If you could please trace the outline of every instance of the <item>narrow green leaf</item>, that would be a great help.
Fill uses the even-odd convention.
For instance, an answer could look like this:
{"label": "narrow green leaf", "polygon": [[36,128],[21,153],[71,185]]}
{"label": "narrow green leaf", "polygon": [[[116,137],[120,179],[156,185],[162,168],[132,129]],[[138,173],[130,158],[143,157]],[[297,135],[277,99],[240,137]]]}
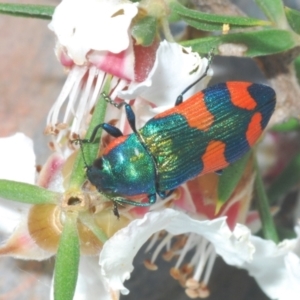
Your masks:
{"label": "narrow green leaf", "polygon": [[219,47],[224,44],[234,44],[241,45],[245,47],[244,56],[252,57],[259,56],[268,55],[278,53],[294,48],[298,45],[298,39],[296,35],[292,32],[276,29],[267,29],[263,30],[239,33],[229,34],[218,36],[212,36],[204,38],[181,42],[185,46],[191,46],[194,51],[204,54],[208,53],[212,48],[216,49],[220,53]]}
{"label": "narrow green leaf", "polygon": [[265,238],[273,241],[276,243],[280,242],[279,241],[278,237],[272,216],[270,212],[269,202],[266,193],[265,189],[259,168],[256,161],[256,169],[255,188],[257,199],[257,203],[256,203],[259,213],[262,225],[262,230],[264,237]]}
{"label": "narrow green leaf", "polygon": [[219,179],[218,188],[218,205],[216,206],[222,206],[229,198],[233,192],[241,178],[245,170],[246,165],[250,157],[251,153],[250,151],[240,159],[226,168],[224,170],[222,174]]}
{"label": "narrow green leaf", "polygon": [[272,131],[281,132],[286,132],[298,130],[300,129],[300,123],[298,119],[296,118],[290,118],[290,119],[280,124],[277,124],[272,127]]}
{"label": "narrow green leaf", "polygon": [[5,14],[22,17],[27,17],[43,19],[51,20],[55,7],[51,6],[40,5],[20,4],[0,3],[0,13]]}
{"label": "narrow green leaf", "polygon": [[76,284],[78,275],[80,252],[79,239],[77,229],[77,213],[70,212],[66,214],[65,222],[60,240],[57,254],[56,258],[54,274],[54,300],[72,300],[75,292]]}
{"label": "narrow green leaf", "polygon": [[[82,185],[86,179],[86,175],[85,166],[83,158],[81,151],[79,151],[73,167],[73,169],[70,180],[70,187],[76,188]],[[107,104],[102,95],[101,95],[98,100],[95,107],[93,115],[86,134],[87,140],[91,135],[95,127],[100,124],[104,122]],[[87,164],[92,164],[96,158],[99,150],[100,145],[99,141],[102,133],[102,129],[98,130],[96,138],[94,143],[88,144],[84,144],[83,148],[85,159],[87,160]],[[111,81],[111,78],[107,78],[106,82],[104,86],[103,92],[108,93]]]}
{"label": "narrow green leaf", "polygon": [[300,84],[300,56],[298,56],[294,61],[294,65],[296,73],[296,74],[298,80],[298,84]]}
{"label": "narrow green leaf", "polygon": [[270,200],[270,204],[274,204],[278,203],[278,200],[289,191],[297,184],[300,182],[300,154],[297,154],[291,161],[287,166],[270,186],[268,190],[268,197]]}
{"label": "narrow green leaf", "polygon": [[284,227],[281,225],[276,227],[280,240],[281,241],[285,239],[296,239],[297,237],[297,235],[294,230],[295,229]]}
{"label": "narrow green leaf", "polygon": [[19,202],[31,204],[53,204],[58,203],[60,197],[60,193],[55,192],[42,188],[38,186],[25,183],[7,180],[0,179],[0,197],[6,199]]}
{"label": "narrow green leaf", "polygon": [[136,41],[137,45],[149,46],[152,44],[157,34],[157,19],[151,16],[146,16],[135,23],[132,29],[132,35]]}
{"label": "narrow green leaf", "polygon": [[268,19],[276,24],[278,28],[284,29],[288,29],[288,24],[285,15],[284,8],[282,0],[255,0],[255,1],[260,8],[264,13]]}
{"label": "narrow green leaf", "polygon": [[[223,25],[223,24],[208,22],[200,22],[197,20],[191,18],[185,17],[184,16],[184,21],[190,26],[195,28],[199,30],[206,31],[222,31]],[[233,28],[231,27],[230,27],[231,29]]]}
{"label": "narrow green leaf", "polygon": [[296,10],[292,9],[288,7],[284,7],[285,11],[288,22],[291,27],[296,33],[300,34],[300,12]]}
{"label": "narrow green leaf", "polygon": [[223,24],[229,24],[231,29],[259,26],[269,26],[272,24],[267,21],[241,16],[227,16],[212,14],[205,13],[187,8],[183,6],[177,2],[172,2],[170,5],[172,12],[176,12],[181,18],[191,26],[196,28],[200,30],[213,31],[218,30],[222,30]]}
{"label": "narrow green leaf", "polygon": [[88,227],[99,240],[104,244],[108,239],[107,235],[104,232],[95,221],[93,218],[91,218],[90,212],[82,212],[79,217],[81,222]]}

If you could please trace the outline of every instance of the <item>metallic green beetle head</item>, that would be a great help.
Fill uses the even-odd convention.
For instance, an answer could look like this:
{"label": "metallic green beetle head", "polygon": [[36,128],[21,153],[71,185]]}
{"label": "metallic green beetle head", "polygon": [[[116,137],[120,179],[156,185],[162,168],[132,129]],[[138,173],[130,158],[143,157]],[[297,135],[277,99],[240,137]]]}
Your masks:
{"label": "metallic green beetle head", "polygon": [[87,167],[87,176],[90,182],[101,192],[113,195],[117,195],[128,196],[144,194],[151,194],[155,193],[155,169],[152,158],[142,145],[135,134],[130,134],[124,141],[124,138],[120,144],[115,142],[117,139],[112,142],[116,144],[116,147],[107,146],[109,150],[108,151],[104,150],[104,155],[94,161],[93,165]]}

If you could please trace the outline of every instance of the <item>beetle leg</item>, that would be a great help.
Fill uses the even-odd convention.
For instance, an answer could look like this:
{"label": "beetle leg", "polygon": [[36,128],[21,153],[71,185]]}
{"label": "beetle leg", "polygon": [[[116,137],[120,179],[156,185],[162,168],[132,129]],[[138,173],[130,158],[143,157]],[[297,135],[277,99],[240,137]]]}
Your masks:
{"label": "beetle leg", "polygon": [[195,81],[182,91],[182,92],[177,98],[175,102],[175,107],[183,102],[183,95],[195,85],[200,81],[207,76],[208,71],[210,67],[213,56],[213,50],[215,49],[211,49],[211,50],[208,54],[208,63],[206,68],[203,74]]}
{"label": "beetle leg", "polygon": [[130,105],[129,104],[125,104],[125,110],[127,118],[128,121],[130,126],[134,133],[138,132],[137,131],[136,128],[135,119],[135,115]]}
{"label": "beetle leg", "polygon": [[105,101],[109,103],[119,109],[124,105],[127,103],[125,101],[118,103],[111,99],[110,96],[109,96],[104,92],[102,92],[102,95]]}
{"label": "beetle leg", "polygon": [[88,139],[84,139],[80,141],[83,143],[92,143],[95,139],[97,133],[100,128],[101,130],[101,128],[114,137],[119,137],[123,135],[123,133],[117,128],[107,123],[102,123],[98,125],[94,128],[94,129],[90,138]]}
{"label": "beetle leg", "polygon": [[154,204],[156,201],[156,194],[151,194],[149,195],[148,196],[148,203],[150,204]]}
{"label": "beetle leg", "polygon": [[113,126],[108,123],[103,123],[103,129],[108,133],[114,137],[119,137],[123,135],[123,134],[117,127]]}
{"label": "beetle leg", "polygon": [[120,215],[118,209],[118,202],[114,201],[113,204],[113,211],[114,215],[118,218],[116,219],[120,219]]}
{"label": "beetle leg", "polygon": [[171,195],[174,191],[174,190],[174,189],[167,192],[165,191],[161,192],[157,192],[157,194],[158,194],[160,198],[164,199]]}
{"label": "beetle leg", "polygon": [[[116,219],[120,219],[120,213],[119,215],[118,205],[122,205],[126,204],[135,206],[140,207],[147,207],[151,206],[151,204],[155,203],[156,199],[156,195],[154,194],[152,194],[148,196],[149,201],[147,202],[138,202],[124,198],[120,197],[109,197],[110,200],[113,201],[113,214],[118,218]],[[150,198],[154,196],[154,200],[153,198]]]}
{"label": "beetle leg", "polygon": [[215,171],[216,174],[218,175],[222,175],[223,174],[223,170],[222,169],[220,170]]}
{"label": "beetle leg", "polygon": [[153,199],[149,199],[154,195],[152,193],[149,197],[148,196],[149,202],[136,202],[138,201],[129,200],[125,198],[119,197],[109,197],[111,198],[108,198],[116,203],[121,204],[127,204],[140,207],[146,207],[151,206],[152,203],[154,203],[155,203],[156,200],[156,196],[154,200],[154,201],[155,202],[151,202],[149,201],[153,201]]}
{"label": "beetle leg", "polygon": [[127,118],[128,121],[130,126],[134,133],[136,133],[137,132],[135,122],[135,115],[130,105],[125,102],[126,101],[118,103],[117,103],[110,98],[107,94],[103,92],[102,95],[107,102],[111,104],[117,108],[122,108],[120,107],[125,106],[125,110]]}

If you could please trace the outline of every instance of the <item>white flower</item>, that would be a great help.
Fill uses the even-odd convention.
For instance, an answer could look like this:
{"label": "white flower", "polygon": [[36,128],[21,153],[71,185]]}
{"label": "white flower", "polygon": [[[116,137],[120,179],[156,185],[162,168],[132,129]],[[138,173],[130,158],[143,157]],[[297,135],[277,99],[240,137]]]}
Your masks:
{"label": "white flower", "polygon": [[[238,224],[233,232],[231,231],[226,223],[226,218],[221,218],[210,221],[201,221],[194,219],[183,213],[172,209],[165,209],[158,212],[151,212],[146,214],[143,219],[133,221],[127,227],[120,230],[108,241],[106,242],[100,255],[100,262],[101,272],[107,281],[108,285],[114,290],[119,290],[123,294],[128,294],[129,290],[123,285],[124,281],[130,278],[130,274],[133,269],[132,262],[134,257],[143,244],[155,233],[164,230],[173,235],[177,235],[187,233],[194,233],[204,238],[214,246],[214,251],[221,256],[228,264],[241,266],[246,262],[250,262],[254,251],[253,245],[249,242],[250,232],[245,226]],[[123,249],[120,251],[114,251],[117,249]],[[203,269],[206,263],[204,261]]]}
{"label": "white flower", "polygon": [[17,133],[12,136],[4,138],[0,138],[0,178],[5,179],[19,181],[33,184],[35,181],[35,155],[33,149],[33,144],[32,140],[21,133]]}
{"label": "white flower", "polygon": [[262,239],[258,237],[252,236],[250,240],[255,248],[255,252],[253,256],[253,260],[250,262],[246,262],[241,268],[246,269],[250,275],[254,277],[260,287],[271,299],[286,300],[295,300],[299,299],[299,294],[300,290],[299,285],[300,281],[300,261],[298,256],[300,249],[300,242],[299,227],[297,227],[296,231],[298,235],[297,239],[285,240],[277,245],[274,242]]}
{"label": "white flower", "polygon": [[286,256],[284,260],[286,269],[287,270],[288,280],[288,285],[284,295],[282,297],[278,298],[279,300],[290,299],[298,299],[298,298],[300,294],[300,258],[294,253],[293,252],[289,252]]}
{"label": "white flower", "polygon": [[[34,184],[36,171],[35,166],[35,155],[33,149],[33,144],[32,140],[21,133],[17,133],[12,136],[3,138],[0,138],[0,179],[14,180],[27,183]],[[0,231],[3,233],[11,233],[13,229],[17,226],[21,219],[21,215],[27,211],[28,205],[18,203],[5,200],[0,198]]]}
{"label": "white flower", "polygon": [[[10,255],[22,259],[31,259],[42,260],[52,256],[52,254],[43,250],[34,242],[30,236],[27,225],[27,214],[31,206],[27,204],[10,201],[0,198],[0,230],[4,233],[11,235],[4,245],[0,248],[0,253],[3,255]],[[0,179],[3,179],[23,182],[31,184],[35,184],[35,177],[36,173],[35,164],[35,156],[33,146],[33,141],[22,133],[17,133],[9,138],[0,138],[0,160],[1,170]],[[18,245],[18,247],[10,247],[10,245]]]}
{"label": "white flower", "polygon": [[61,45],[67,49],[67,53],[72,60],[78,65],[84,64],[87,60],[86,55],[90,50],[107,51],[114,53],[119,53],[129,47],[130,39],[128,30],[132,20],[136,15],[138,11],[137,4],[130,1],[110,0],[64,0],[57,6],[51,22],[48,27],[54,31]]}
{"label": "white flower", "polygon": [[[178,96],[190,85],[200,78],[206,69],[209,61],[205,58],[201,58],[198,53],[192,52],[191,48],[182,47],[182,46],[176,43],[171,43],[166,41],[162,41],[157,51],[155,63],[146,80],[140,83],[132,82],[129,86],[128,90],[119,92],[119,97],[126,99],[134,99],[139,97],[152,103],[157,107],[154,111],[156,113],[163,111],[173,106]],[[197,92],[205,88],[212,74],[212,70],[209,70],[209,74],[203,79],[190,89],[187,92],[184,96],[185,100]]]}
{"label": "white flower", "polygon": [[[60,62],[70,70],[67,80],[59,96],[48,115],[46,133],[57,135],[55,146],[63,140],[65,135],[69,133],[72,139],[79,135],[83,135],[86,129],[87,122],[106,81],[108,73],[114,76],[111,82],[110,91],[115,90],[115,94],[126,86],[129,80],[135,80],[135,60],[132,39],[129,32],[131,23],[138,11],[137,4],[124,0],[64,0],[57,7],[54,13],[52,21],[49,25],[50,29],[54,31],[58,39],[56,53]],[[64,117],[60,121],[61,111],[66,102]]]}
{"label": "white flower", "polygon": [[[159,244],[153,254],[155,258],[163,247],[170,248],[170,240],[174,235],[189,234],[189,236],[185,241],[186,245],[175,253],[179,261],[174,269],[176,270],[189,250],[194,249],[195,253],[189,264],[193,272],[192,278],[182,282],[186,287],[186,293],[191,296],[210,295],[206,288],[216,254],[220,255],[227,264],[247,270],[255,279],[260,287],[271,299],[286,300],[299,300],[300,286],[300,259],[298,255],[300,251],[300,238],[282,241],[278,246],[273,242],[251,235],[249,229],[245,226],[238,224],[232,232],[228,227],[225,218],[221,218],[210,221],[202,221],[194,219],[183,213],[170,209],[147,213],[143,219],[133,221],[127,227],[120,230],[105,244],[100,256],[101,273],[111,289],[118,290],[123,294],[128,294],[129,290],[123,285],[124,281],[129,279],[133,268],[132,262],[136,254],[141,247],[152,235],[156,236],[162,229],[169,233]],[[184,274],[177,274],[171,271],[172,276],[179,280]],[[123,249],[116,253],[115,249]],[[195,285],[198,290],[194,292]],[[299,232],[299,227],[295,230]]]}

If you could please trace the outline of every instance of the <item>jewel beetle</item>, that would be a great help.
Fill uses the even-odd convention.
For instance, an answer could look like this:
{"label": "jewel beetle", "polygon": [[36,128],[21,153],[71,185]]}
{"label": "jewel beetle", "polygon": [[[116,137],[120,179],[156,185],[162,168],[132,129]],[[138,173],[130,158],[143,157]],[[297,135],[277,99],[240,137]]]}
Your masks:
{"label": "jewel beetle", "polygon": [[[157,194],[163,199],[183,183],[197,176],[212,172],[219,172],[223,169],[243,156],[255,143],[261,135],[269,120],[275,108],[276,96],[273,89],[265,85],[248,82],[228,82],[216,84],[197,93],[183,102],[183,95],[190,87],[203,78],[205,74],[185,90],[177,99],[174,107],[156,115],[138,130],[135,125],[135,115],[130,105],[123,102],[128,121],[133,133],[125,135],[117,128],[107,123],[102,123],[95,127],[90,139],[78,140],[81,144],[93,142],[97,132],[101,128],[116,138],[104,148],[102,156],[96,159],[92,165],[86,165],[86,171],[89,181],[101,192],[116,203],[125,203],[137,206],[148,206],[155,203]],[[147,195],[149,202],[137,202],[129,199],[133,196]],[[116,206],[114,210],[118,215]],[[107,97],[109,102],[114,103]]]}

